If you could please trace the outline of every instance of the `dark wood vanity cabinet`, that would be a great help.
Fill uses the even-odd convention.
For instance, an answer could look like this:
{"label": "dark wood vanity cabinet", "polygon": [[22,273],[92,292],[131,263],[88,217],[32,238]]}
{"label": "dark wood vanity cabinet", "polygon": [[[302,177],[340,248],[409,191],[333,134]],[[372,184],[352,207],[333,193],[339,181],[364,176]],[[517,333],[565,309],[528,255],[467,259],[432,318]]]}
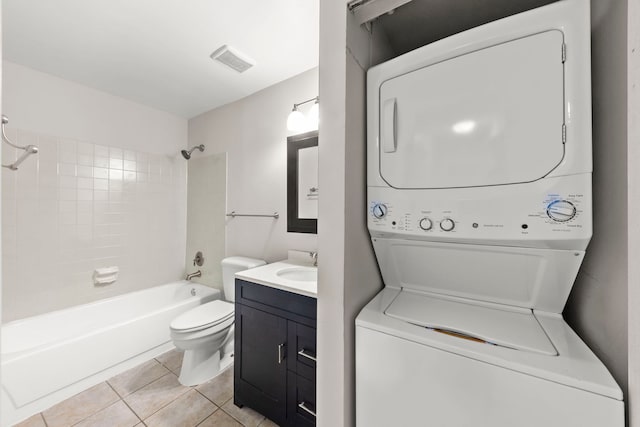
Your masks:
{"label": "dark wood vanity cabinet", "polygon": [[259,412],[281,426],[315,426],[316,370],[316,299],[241,280],[236,278],[234,382],[234,403],[239,406],[247,406]]}

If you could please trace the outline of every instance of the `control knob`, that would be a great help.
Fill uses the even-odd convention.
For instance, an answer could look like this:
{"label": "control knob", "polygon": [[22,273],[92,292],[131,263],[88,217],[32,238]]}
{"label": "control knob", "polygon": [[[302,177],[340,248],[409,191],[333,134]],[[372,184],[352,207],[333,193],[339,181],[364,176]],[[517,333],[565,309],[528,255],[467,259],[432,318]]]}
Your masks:
{"label": "control knob", "polygon": [[387,206],[382,203],[378,203],[373,206],[372,212],[374,217],[378,219],[380,219],[386,216],[387,212]]}
{"label": "control knob", "polygon": [[452,219],[448,218],[444,218],[440,223],[440,228],[444,231],[448,232],[453,230],[455,226],[455,222]]}
{"label": "control knob", "polygon": [[556,200],[547,205],[547,213],[548,217],[557,222],[566,222],[572,219],[576,216],[577,211],[575,206],[572,202],[565,200]]}
{"label": "control knob", "polygon": [[422,230],[427,231],[432,229],[433,224],[431,220],[429,218],[425,217],[419,221],[419,226]]}

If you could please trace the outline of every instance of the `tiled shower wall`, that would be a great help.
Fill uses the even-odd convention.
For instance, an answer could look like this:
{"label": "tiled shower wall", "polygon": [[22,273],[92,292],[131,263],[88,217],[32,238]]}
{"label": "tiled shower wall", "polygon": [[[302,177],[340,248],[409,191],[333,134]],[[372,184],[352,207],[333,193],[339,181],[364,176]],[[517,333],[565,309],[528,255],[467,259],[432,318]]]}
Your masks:
{"label": "tiled shower wall", "polygon": [[[184,271],[184,240],[186,189],[186,162],[177,154],[173,157],[94,144],[62,137],[48,136],[26,131],[8,129],[9,137],[20,145],[33,144],[39,146],[39,154],[30,157],[15,171],[2,168],[3,322],[67,307],[163,283],[180,278]],[[93,284],[93,269],[117,265],[121,271],[115,284],[99,286]],[[5,164],[16,158],[17,152],[3,144],[3,160]]]}

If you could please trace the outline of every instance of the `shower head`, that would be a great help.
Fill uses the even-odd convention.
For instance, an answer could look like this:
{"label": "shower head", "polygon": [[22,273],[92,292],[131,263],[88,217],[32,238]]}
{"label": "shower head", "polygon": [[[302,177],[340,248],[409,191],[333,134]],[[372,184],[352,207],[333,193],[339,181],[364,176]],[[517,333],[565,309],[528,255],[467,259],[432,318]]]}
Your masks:
{"label": "shower head", "polygon": [[190,150],[182,150],[181,153],[183,157],[187,160],[189,160],[191,157],[192,152],[197,149],[201,151],[202,152],[204,151],[205,147],[203,144],[200,145],[192,147]]}

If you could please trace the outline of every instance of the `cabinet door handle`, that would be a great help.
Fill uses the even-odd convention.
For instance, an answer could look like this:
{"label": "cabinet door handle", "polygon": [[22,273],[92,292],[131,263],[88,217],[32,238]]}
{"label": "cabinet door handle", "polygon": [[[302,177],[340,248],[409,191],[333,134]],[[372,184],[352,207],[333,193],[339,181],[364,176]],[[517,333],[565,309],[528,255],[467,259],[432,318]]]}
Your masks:
{"label": "cabinet door handle", "polygon": [[298,406],[300,408],[306,412],[314,417],[316,417],[316,413],[312,410],[310,409],[306,406],[306,402],[302,401],[304,402],[299,403]]}
{"label": "cabinet door handle", "polygon": [[281,364],[285,357],[285,354],[284,349],[286,344],[284,343],[278,345],[278,363]]}
{"label": "cabinet door handle", "polygon": [[316,362],[317,360],[315,356],[309,353],[308,354],[304,348],[303,348],[299,350],[297,354],[313,361]]}

